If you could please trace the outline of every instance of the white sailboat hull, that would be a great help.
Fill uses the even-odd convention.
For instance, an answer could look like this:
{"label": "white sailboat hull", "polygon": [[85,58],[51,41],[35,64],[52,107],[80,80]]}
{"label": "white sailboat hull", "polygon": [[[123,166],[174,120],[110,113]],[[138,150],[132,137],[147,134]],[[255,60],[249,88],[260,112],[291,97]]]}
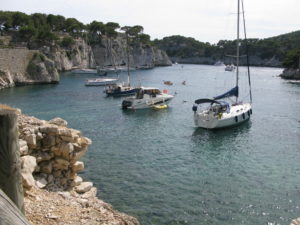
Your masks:
{"label": "white sailboat hull", "polygon": [[241,104],[235,105],[230,107],[230,111],[228,112],[221,113],[217,114],[215,112],[206,110],[201,112],[194,112],[194,121],[196,126],[199,127],[209,129],[215,129],[228,127],[237,125],[242,123],[248,121],[252,113],[252,109],[250,104],[248,103],[244,103],[246,104]]}

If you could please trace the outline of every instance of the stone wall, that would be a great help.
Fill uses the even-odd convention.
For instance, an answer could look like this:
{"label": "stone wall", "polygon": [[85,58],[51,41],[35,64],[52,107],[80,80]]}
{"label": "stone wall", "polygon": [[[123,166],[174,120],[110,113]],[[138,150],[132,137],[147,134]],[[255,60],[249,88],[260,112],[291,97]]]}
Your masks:
{"label": "stone wall", "polygon": [[77,174],[84,169],[84,164],[80,159],[87,151],[89,145],[93,142],[88,138],[82,136],[81,132],[67,127],[67,122],[60,118],[56,118],[49,121],[41,120],[21,114],[19,109],[18,118],[19,141],[21,160],[21,172],[25,194],[25,205],[26,217],[34,224],[72,224],[76,225],[85,224],[100,224],[111,225],[115,224],[124,225],[140,225],[136,218],[114,210],[112,206],[104,202],[96,197],[97,191],[92,182],[85,181]]}
{"label": "stone wall", "polygon": [[45,187],[50,190],[54,190],[58,189],[65,190],[74,188],[79,193],[84,193],[92,190],[93,186],[91,182],[82,182],[82,178],[76,174],[84,169],[84,163],[79,160],[86,152],[91,142],[91,140],[81,135],[80,131],[66,127],[68,122],[59,118],[48,121],[41,120],[20,114],[18,117],[19,137],[19,141],[22,164],[22,169],[23,185],[25,189],[29,189],[34,186],[41,188]]}

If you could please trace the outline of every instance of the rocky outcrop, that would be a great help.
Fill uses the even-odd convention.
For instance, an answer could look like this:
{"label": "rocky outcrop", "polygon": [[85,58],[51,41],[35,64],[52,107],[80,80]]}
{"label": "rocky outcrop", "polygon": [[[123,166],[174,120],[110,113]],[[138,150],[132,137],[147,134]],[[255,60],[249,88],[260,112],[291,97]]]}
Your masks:
{"label": "rocky outcrop", "polygon": [[80,131],[66,127],[68,122],[60,118],[55,118],[49,121],[42,120],[24,115],[19,112],[18,119],[19,137],[19,141],[21,160],[21,169],[23,184],[26,194],[25,203],[26,215],[29,220],[35,224],[109,224],[132,225],[138,225],[139,223],[136,219],[125,214],[117,212],[108,204],[100,200],[96,197],[97,191],[92,182],[83,181],[83,179],[77,174],[84,169],[84,163],[80,159],[87,151],[89,145],[93,142],[88,138],[82,136]]}
{"label": "rocky outcrop", "polygon": [[[92,50],[95,58],[96,65],[101,67],[102,66],[107,66],[115,64],[116,65],[127,65],[126,39],[124,35],[120,34],[117,38],[110,40],[105,37],[102,38],[100,44],[96,44],[92,46]],[[152,68],[156,66],[168,66],[172,65],[172,63],[167,55],[164,51],[148,45],[144,45],[140,43],[136,43],[129,46],[129,55],[130,67],[139,68]]]}
{"label": "rocky outcrop", "polygon": [[284,69],[284,71],[279,76],[284,79],[295,80],[300,80],[300,69]]}
{"label": "rocky outcrop", "polygon": [[53,61],[54,61],[55,68],[59,71],[67,71],[76,68],[95,68],[96,66],[94,56],[91,47],[81,38],[77,38],[79,39],[75,39],[75,43],[71,46],[66,48],[65,47],[61,47],[57,45],[51,46],[44,46],[38,49],[41,51],[41,52]]}
{"label": "rocky outcrop", "polygon": [[[0,49],[0,88],[12,87],[16,85],[32,84],[55,83],[59,83],[59,76],[58,72],[71,70],[77,68],[93,68],[112,65],[123,65],[127,64],[126,42],[124,35],[120,34],[117,38],[110,40],[107,37],[103,36],[98,44],[89,45],[85,40],[81,38],[75,39],[75,43],[68,47],[62,47],[58,44],[46,45],[41,46],[36,43],[30,43],[30,48],[36,50],[30,50],[26,48],[10,48]],[[152,68],[156,66],[168,66],[172,64],[167,54],[163,51],[151,46],[138,43],[130,46],[130,66],[136,68]]]}
{"label": "rocky outcrop", "polygon": [[34,50],[29,50],[25,48],[21,48],[17,49],[0,49],[0,89],[7,87],[12,87],[18,84],[29,84],[52,83],[57,83],[59,80],[59,76],[54,64],[54,62],[42,54],[38,51]]}

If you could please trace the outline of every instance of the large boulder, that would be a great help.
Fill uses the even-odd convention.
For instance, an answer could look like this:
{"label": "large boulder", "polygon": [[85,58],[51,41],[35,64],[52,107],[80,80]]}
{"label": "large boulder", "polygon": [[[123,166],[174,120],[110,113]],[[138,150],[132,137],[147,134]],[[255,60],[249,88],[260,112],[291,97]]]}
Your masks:
{"label": "large boulder", "polygon": [[28,156],[25,156],[21,157],[21,173],[23,184],[24,187],[28,189],[29,189],[35,185],[35,181],[32,174],[37,166],[36,159],[35,157],[27,155]]}

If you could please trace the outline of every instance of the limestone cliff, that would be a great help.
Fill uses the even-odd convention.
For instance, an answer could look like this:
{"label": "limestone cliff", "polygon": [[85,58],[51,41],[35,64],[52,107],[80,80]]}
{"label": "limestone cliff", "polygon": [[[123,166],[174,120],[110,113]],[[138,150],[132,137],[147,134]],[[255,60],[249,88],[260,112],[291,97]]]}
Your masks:
{"label": "limestone cliff", "polygon": [[53,62],[46,57],[45,57],[37,51],[23,48],[21,49],[0,49],[0,58],[1,56],[0,65],[0,89],[6,87],[11,87],[17,84],[25,84],[48,83],[57,83],[59,80],[59,76]]}
{"label": "limestone cliff", "polygon": [[[121,34],[116,38],[110,41],[107,37],[103,36],[97,44],[90,45],[82,38],[75,39],[75,41],[70,47],[63,47],[58,44],[41,45],[34,43],[28,44],[29,48],[0,48],[0,88],[11,87],[17,85],[28,84],[59,83],[59,72],[71,70],[75,68],[96,68],[97,66],[120,65],[127,65],[126,41],[125,37]],[[155,47],[138,43],[134,43],[129,49],[130,66],[136,68],[152,68],[156,66],[168,66],[172,64],[169,58],[165,52]]]}
{"label": "limestone cliff", "polygon": [[[126,39],[125,39],[124,35],[120,34],[117,38],[110,40],[104,36],[101,40],[101,43],[93,45],[92,48],[96,63],[97,66],[106,66],[115,64],[116,65],[127,65]],[[130,67],[139,68],[145,68],[143,67],[151,68],[157,66],[168,66],[173,65],[166,53],[158,48],[147,45],[144,45],[140,43],[136,43],[129,46],[129,55]]]}

